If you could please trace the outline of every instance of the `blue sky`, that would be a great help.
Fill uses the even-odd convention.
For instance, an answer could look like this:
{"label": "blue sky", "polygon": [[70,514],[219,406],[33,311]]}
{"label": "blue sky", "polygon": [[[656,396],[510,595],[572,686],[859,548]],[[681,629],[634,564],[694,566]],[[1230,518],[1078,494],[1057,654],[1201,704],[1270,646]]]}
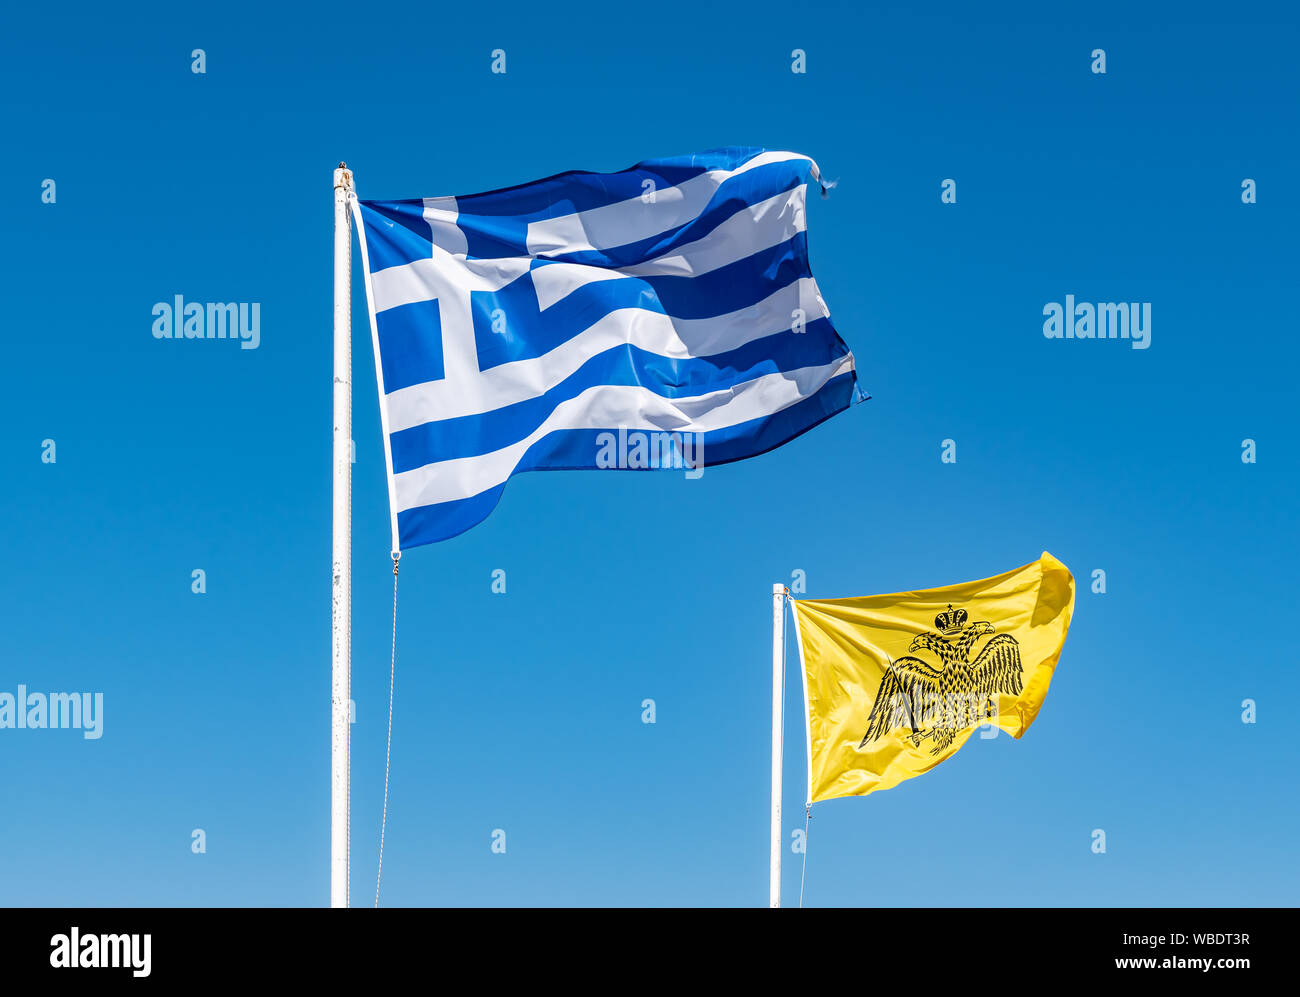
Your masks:
{"label": "blue sky", "polygon": [[[463,193],[730,144],[808,152],[839,185],[809,209],[812,268],[872,398],[775,452],[686,480],[679,474],[528,474],[515,479],[489,520],[453,541],[409,552],[403,561],[385,904],[763,905],[767,889],[770,585],[806,571],[809,596],[828,598],[940,585],[996,574],[1052,551],[1081,584],[1074,624],[1042,714],[1021,742],[975,740],[936,771],[881,794],[818,805],[812,821],[805,892],[809,906],[1294,904],[1300,892],[1295,732],[1297,594],[1295,340],[1296,18],[1284,5],[924,5],[820,4],[798,17],[783,3],[677,12],[631,5],[317,6],[307,15],[256,5],[6,12],[0,39],[7,381],[0,403],[1,495],[0,690],[101,691],[105,732],[0,730],[0,904],[321,905],[328,901],[331,169],[346,158],[368,199]],[[372,897],[383,779],[391,575],[382,449],[358,259],[355,291],[353,901]],[[1067,296],[1152,303],[1152,346],[1044,339],[1042,308]],[[261,303],[261,346],[153,339],[152,306],[173,297]],[[792,652],[786,762],[787,833],[803,823],[803,735]],[[800,857],[786,853],[785,894],[797,896]],[[1258,204],[1241,203],[1242,179],[1257,181]],[[641,724],[642,699],[657,701],[657,724]],[[958,463],[940,463],[942,440],[957,441]],[[494,48],[507,51],[507,74],[489,72]],[[807,52],[807,74],[790,72],[792,49]],[[1106,74],[1090,72],[1092,49],[1106,49]],[[957,181],[957,204],[940,203],[945,178]],[[1240,722],[1245,698],[1257,701],[1258,723]],[[206,74],[191,73],[192,49],[206,50]]]}

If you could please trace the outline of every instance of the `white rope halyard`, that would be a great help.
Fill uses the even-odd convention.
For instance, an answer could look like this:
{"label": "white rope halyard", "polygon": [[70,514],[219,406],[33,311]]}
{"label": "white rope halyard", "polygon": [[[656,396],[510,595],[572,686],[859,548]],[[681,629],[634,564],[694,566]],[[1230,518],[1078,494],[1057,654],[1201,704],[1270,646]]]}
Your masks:
{"label": "white rope halyard", "polygon": [[390,689],[388,713],[388,727],[385,768],[384,790],[375,899],[374,907],[378,909],[382,874],[383,854],[388,804],[393,708],[393,695],[395,675],[395,659],[397,612],[397,585],[401,552],[393,552],[393,599],[392,622],[392,640],[390,660]]}
{"label": "white rope halyard", "polygon": [[803,843],[803,854],[801,874],[800,889],[799,907],[803,908],[804,888],[806,873],[808,838],[811,815],[811,804],[806,804],[806,814],[805,831]]}

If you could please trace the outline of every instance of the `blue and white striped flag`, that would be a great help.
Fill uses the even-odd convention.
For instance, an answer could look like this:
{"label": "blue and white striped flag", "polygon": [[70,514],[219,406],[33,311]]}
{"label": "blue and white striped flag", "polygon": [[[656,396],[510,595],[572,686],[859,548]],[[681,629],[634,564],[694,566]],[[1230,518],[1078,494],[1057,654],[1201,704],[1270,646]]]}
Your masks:
{"label": "blue and white striped flag", "polygon": [[807,178],[820,179],[815,162],[795,153],[733,148],[647,162],[618,173],[569,172],[525,185],[471,196],[359,202],[359,224],[381,399],[395,550],[454,537],[484,519],[496,505],[511,474],[529,470],[710,466],[750,457],[777,447],[866,396],[858,386],[852,355],[833,327],[808,262],[805,214]]}

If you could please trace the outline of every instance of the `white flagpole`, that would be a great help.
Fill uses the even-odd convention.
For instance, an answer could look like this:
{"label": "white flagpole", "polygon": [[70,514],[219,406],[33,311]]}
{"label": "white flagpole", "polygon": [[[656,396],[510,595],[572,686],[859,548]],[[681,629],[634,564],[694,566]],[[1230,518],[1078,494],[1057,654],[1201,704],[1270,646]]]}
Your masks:
{"label": "white flagpole", "polygon": [[333,444],[332,449],[332,694],[330,895],[331,907],[349,906],[350,762],[350,624],[352,404],[351,391],[351,219],[349,199],[353,189],[353,176],[342,162],[334,172]]}
{"label": "white flagpole", "polygon": [[772,684],[772,740],[770,874],[769,907],[780,908],[781,882],[782,823],[781,816],[784,716],[783,707],[785,645],[784,632],[785,588],[783,584],[775,583],[772,590],[773,637],[772,648],[773,677]]}

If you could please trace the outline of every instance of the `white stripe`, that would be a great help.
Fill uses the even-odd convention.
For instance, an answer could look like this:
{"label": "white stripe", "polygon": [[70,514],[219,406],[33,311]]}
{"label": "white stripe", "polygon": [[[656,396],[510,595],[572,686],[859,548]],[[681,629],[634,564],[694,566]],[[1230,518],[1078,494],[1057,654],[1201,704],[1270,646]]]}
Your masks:
{"label": "white stripe", "polygon": [[627,279],[625,274],[616,269],[588,265],[557,262],[539,266],[533,270],[531,279],[537,296],[540,310],[544,311],[582,287],[604,281]]}
{"label": "white stripe", "polygon": [[557,406],[542,424],[516,444],[487,454],[438,462],[394,475],[398,511],[471,497],[506,481],[531,445],[553,431],[580,429],[619,429],[674,432],[710,432],[774,414],[810,396],[835,376],[853,370],[852,354],[827,365],[764,375],[747,382],[703,395],[670,400],[640,386],[597,385]]}
{"label": "white stripe", "polygon": [[433,421],[486,412],[535,397],[560,384],[593,357],[609,349],[629,345],[673,359],[714,355],[792,328],[795,309],[802,309],[807,323],[830,315],[814,279],[806,277],[777,291],[755,304],[715,318],[679,319],[640,309],[622,309],[610,313],[543,356],[499,365],[459,383],[446,379],[422,383],[393,391],[383,399],[392,433]]}
{"label": "white stripe", "polygon": [[375,295],[375,311],[380,312],[403,305],[437,298],[444,287],[451,286],[461,291],[496,291],[528,271],[530,260],[525,257],[473,260],[453,256],[435,246],[432,257],[381,270],[370,276]]}
{"label": "white stripe", "polygon": [[596,282],[624,277],[634,278],[658,276],[699,276],[739,261],[783,243],[807,228],[804,204],[805,184],[738,212],[702,238],[645,263],[614,269],[589,265],[558,262],[540,266],[531,273],[541,310],[545,310],[583,286]]}
{"label": "white stripe", "polygon": [[597,208],[529,223],[526,244],[530,255],[565,254],[622,246],[663,233],[686,223],[700,214],[723,182],[757,167],[777,162],[809,159],[796,153],[775,151],[759,154],[734,170],[708,171],[674,186],[655,191],[653,203],[647,203],[639,196]]}
{"label": "white stripe", "polygon": [[628,276],[698,276],[726,266],[787,241],[797,234],[806,230],[805,196],[806,184],[791,189],[736,213],[704,236],[669,253],[642,264],[621,268],[619,272]]}
{"label": "white stripe", "polygon": [[444,249],[447,253],[465,255],[468,251],[466,235],[456,224],[459,213],[456,197],[424,198],[424,217],[432,232],[432,244]]}
{"label": "white stripe", "polygon": [[[805,201],[806,185],[800,185],[736,213],[699,239],[648,262],[618,269],[558,262],[535,268],[532,278],[541,309],[546,309],[586,284],[623,277],[669,276],[696,276],[716,270],[786,241],[806,228]],[[528,271],[529,257],[511,257],[482,260],[465,260],[440,243],[430,257],[382,270],[373,275],[377,311],[435,298],[440,278],[465,290],[496,290]]]}
{"label": "white stripe", "polygon": [[808,688],[808,680],[807,669],[804,657],[803,646],[798,613],[794,605],[795,601],[792,596],[787,595],[787,600],[790,604],[790,610],[794,618],[796,641],[799,656],[805,712],[806,751],[807,767],[807,784],[806,807],[811,807],[811,776],[812,756],[811,733],[811,713]]}

